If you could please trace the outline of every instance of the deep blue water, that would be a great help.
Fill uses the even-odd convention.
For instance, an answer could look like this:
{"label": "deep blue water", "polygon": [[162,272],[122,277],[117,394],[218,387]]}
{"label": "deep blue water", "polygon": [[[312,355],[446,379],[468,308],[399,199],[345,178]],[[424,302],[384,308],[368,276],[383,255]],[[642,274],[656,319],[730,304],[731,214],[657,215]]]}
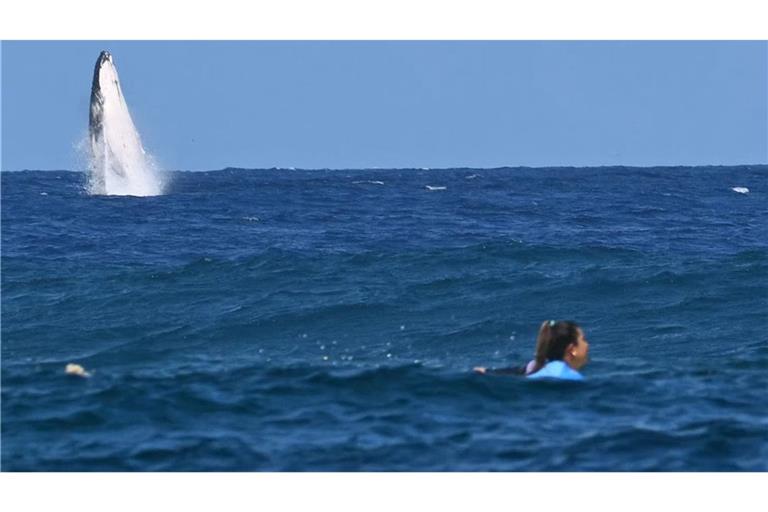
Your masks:
{"label": "deep blue water", "polygon": [[[83,192],[84,176],[74,172],[2,172],[2,469],[7,470],[469,470],[767,470],[768,461],[768,167],[394,170],[231,170],[174,174],[168,194],[154,198],[92,197]],[[472,374],[472,366],[523,365],[531,356],[538,324],[548,318],[579,321],[592,345],[585,383],[547,383]],[[73,361],[93,372],[89,379],[65,375],[64,366]],[[750,187],[748,195],[732,191],[735,186]]]}

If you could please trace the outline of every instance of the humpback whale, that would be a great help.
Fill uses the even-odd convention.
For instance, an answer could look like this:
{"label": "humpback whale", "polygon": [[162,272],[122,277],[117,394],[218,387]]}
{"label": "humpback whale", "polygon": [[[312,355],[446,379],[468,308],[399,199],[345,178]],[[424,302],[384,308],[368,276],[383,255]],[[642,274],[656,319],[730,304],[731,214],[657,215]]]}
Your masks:
{"label": "humpback whale", "polygon": [[121,88],[116,68],[110,53],[103,50],[97,59],[94,70],[91,90],[89,120],[90,161],[88,187],[91,194],[148,196],[161,194],[164,186],[153,161],[143,148],[139,134],[133,122]]}

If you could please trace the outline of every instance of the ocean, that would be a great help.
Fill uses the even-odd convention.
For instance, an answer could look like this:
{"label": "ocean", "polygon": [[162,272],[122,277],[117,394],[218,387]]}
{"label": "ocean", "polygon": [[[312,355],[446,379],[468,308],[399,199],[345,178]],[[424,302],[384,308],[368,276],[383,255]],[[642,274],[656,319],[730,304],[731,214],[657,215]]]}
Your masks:
{"label": "ocean", "polygon": [[[767,471],[768,459],[768,165],[728,167],[295,170],[247,169],[172,173],[166,194],[153,197],[90,196],[83,173],[67,171],[2,172],[2,469],[6,471]],[[591,362],[583,368],[584,382],[533,382],[520,377],[478,375],[471,368],[522,365],[532,357],[538,325],[545,319],[571,319],[581,325],[590,343]],[[67,363],[81,364],[91,377],[66,375]]]}

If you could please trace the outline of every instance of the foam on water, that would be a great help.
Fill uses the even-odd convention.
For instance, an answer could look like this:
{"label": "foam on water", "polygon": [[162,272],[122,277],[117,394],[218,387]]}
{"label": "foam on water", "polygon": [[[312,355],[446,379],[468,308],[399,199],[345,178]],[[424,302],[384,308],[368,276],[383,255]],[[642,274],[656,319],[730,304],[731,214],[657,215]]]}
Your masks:
{"label": "foam on water", "polygon": [[111,57],[105,53],[100,56],[95,69],[91,99],[90,126],[90,158],[88,168],[88,192],[95,195],[114,195],[155,196],[163,193],[164,181],[162,173],[152,158],[144,149],[122,92],[117,72]]}

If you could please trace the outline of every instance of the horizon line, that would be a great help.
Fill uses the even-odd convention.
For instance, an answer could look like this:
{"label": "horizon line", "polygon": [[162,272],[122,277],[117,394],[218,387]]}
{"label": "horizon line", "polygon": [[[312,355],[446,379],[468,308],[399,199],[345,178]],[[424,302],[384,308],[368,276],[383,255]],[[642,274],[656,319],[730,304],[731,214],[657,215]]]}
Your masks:
{"label": "horizon line", "polygon": [[[654,168],[694,168],[733,167],[768,167],[768,162],[763,163],[717,164],[705,164],[701,165],[685,164],[639,165],[615,164],[587,165],[550,165],[542,166],[520,165],[506,165],[490,167],[467,166],[445,167],[352,167],[298,167],[292,166],[252,167],[230,166],[214,169],[168,169],[163,172],[216,172],[230,170],[265,171],[270,170],[303,171],[370,171],[374,170],[385,171],[423,170],[437,171],[458,170],[472,170],[481,171],[511,169],[594,169],[617,168],[649,169]],[[87,170],[58,169],[0,169],[0,172],[70,172],[87,173]]]}

